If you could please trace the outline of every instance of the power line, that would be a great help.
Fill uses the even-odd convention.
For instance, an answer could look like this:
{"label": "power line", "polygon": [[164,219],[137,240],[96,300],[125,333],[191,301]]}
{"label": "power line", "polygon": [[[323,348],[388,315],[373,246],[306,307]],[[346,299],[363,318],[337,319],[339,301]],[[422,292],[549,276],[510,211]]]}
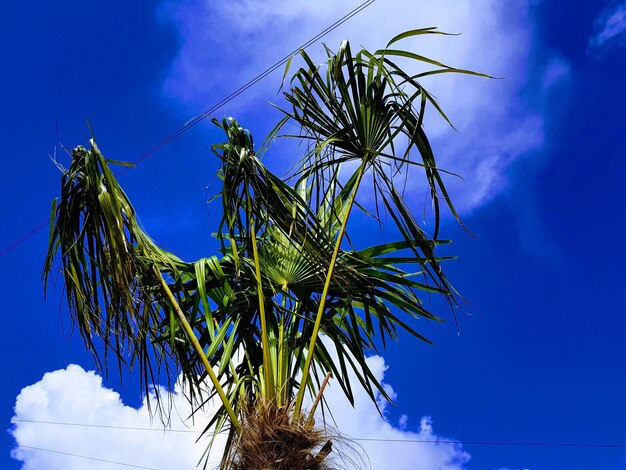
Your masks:
{"label": "power line", "polygon": [[550,442],[543,442],[491,441],[466,441],[443,439],[432,440],[420,439],[394,439],[372,438],[353,438],[346,436],[349,439],[357,441],[389,442],[410,443],[425,443],[448,444],[476,445],[495,446],[529,446],[552,447],[596,448],[613,448],[626,449],[626,444],[601,444]]}
{"label": "power line", "polygon": [[[355,437],[345,434],[340,435],[352,441],[373,442],[423,443],[442,444],[478,445],[493,446],[518,446],[551,447],[594,448],[607,448],[626,449],[626,444],[584,443],[556,442],[509,441],[488,441],[468,440],[434,439],[403,439],[381,438],[363,438]],[[162,429],[109,425],[97,424],[34,420],[10,418],[0,418],[2,421],[23,422],[28,423],[58,425],[63,426],[75,426],[97,428],[149,431],[170,432],[202,434],[201,431],[170,429]]]}
{"label": "power line", "polygon": [[[377,0],[367,0],[320,32],[277,62],[247,82],[207,110],[188,121],[181,127],[156,145],[145,152],[132,162],[134,166],[146,159],[209,116],[229,102],[236,98],[267,76],[288,62],[289,59],[300,50],[305,49],[333,31],[350,19],[374,3]],[[50,222],[46,219],[27,233],[0,251],[0,259],[2,257],[45,228]],[[120,176],[130,169],[130,167],[125,167],[115,175]]]}
{"label": "power line", "polygon": [[[267,76],[288,62],[290,58],[300,50],[305,49],[334,30],[360,12],[375,2],[377,0],[367,0],[322,31],[269,67],[213,106],[190,120],[183,126],[154,147],[149,150],[133,161],[135,165],[149,157],[161,148],[212,114],[220,108],[240,95]],[[117,175],[121,175],[130,169],[130,167],[124,167]]]}
{"label": "power line", "polygon": [[41,223],[34,228],[30,231],[9,245],[0,252],[0,258],[11,251],[22,243],[42,230],[50,223],[47,219]]}
{"label": "power line", "polygon": [[[19,444],[19,448],[34,450],[45,452],[52,453],[79,458],[113,464],[127,467],[150,470],[160,470],[153,467],[150,467],[132,464],[105,459],[61,451],[50,449],[43,448],[32,446],[28,446]],[[0,442],[0,444],[9,446],[13,447],[14,444],[6,442]]]}
{"label": "power line", "polygon": [[201,434],[201,431],[196,431],[188,429],[170,429],[165,427],[161,428],[134,427],[126,426],[121,426],[101,424],[75,423],[68,422],[46,421],[40,420],[20,419],[14,418],[10,419],[6,418],[2,418],[1,421],[10,421],[13,423],[19,422],[20,423],[31,423],[40,424],[57,425],[79,427],[114,429],[138,431],[166,432],[181,433],[186,433]]}

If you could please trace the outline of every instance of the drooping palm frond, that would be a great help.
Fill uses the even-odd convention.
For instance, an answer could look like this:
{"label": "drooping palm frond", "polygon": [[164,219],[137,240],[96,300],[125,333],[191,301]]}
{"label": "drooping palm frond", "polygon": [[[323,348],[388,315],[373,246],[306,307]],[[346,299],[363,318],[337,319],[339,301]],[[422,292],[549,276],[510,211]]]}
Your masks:
{"label": "drooping palm frond", "polygon": [[[126,353],[140,362],[147,362],[150,325],[158,318],[159,304],[163,301],[156,286],[153,262],[173,272],[182,262],[155,245],[136,224],[134,209],[117,183],[106,160],[92,138],[91,148],[77,147],[72,151],[72,163],[68,171],[62,175],[61,196],[53,205],[50,243],[44,269],[44,280],[46,285],[58,252],[65,281],[65,290],[70,310],[89,349],[99,358],[93,340],[96,335],[105,341],[105,352],[112,349],[121,361]],[[158,350],[154,357],[161,364],[162,351]]]}
{"label": "drooping palm frond", "polygon": [[[188,384],[192,399],[200,391],[198,375],[213,374],[210,365],[196,340],[194,329],[198,322],[193,313],[183,312],[189,287],[185,282],[196,273],[196,289],[211,293],[224,287],[218,270],[204,270],[202,280],[197,275],[196,268],[157,246],[140,227],[133,207],[108,165],[120,162],[106,160],[92,138],[89,149],[78,147],[73,150],[70,169],[62,174],[61,197],[53,203],[49,247],[44,267],[44,286],[48,281],[56,258],[60,259],[61,271],[65,281],[65,294],[71,315],[87,347],[94,355],[98,363],[106,365],[108,352],[113,351],[120,366],[139,367],[145,390],[164,376],[169,381],[182,372]],[[96,337],[104,342],[104,362],[98,351]],[[217,329],[224,332],[234,326],[223,320]],[[194,355],[202,352],[203,370],[198,367]],[[217,377],[212,377],[216,392],[223,394]],[[231,408],[226,400],[222,400],[224,413]],[[219,357],[211,357],[214,364],[219,362]]]}

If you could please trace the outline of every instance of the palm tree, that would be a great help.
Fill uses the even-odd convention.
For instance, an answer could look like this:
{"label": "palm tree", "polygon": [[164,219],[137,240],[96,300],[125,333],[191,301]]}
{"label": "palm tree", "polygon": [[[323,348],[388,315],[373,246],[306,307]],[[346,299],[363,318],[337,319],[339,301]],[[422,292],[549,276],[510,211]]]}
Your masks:
{"label": "palm tree", "polygon": [[[366,357],[402,329],[427,342],[415,328],[414,319],[441,321],[418,296],[418,292],[440,295],[453,307],[459,299],[443,272],[442,259],[435,254],[436,246],[446,242],[438,239],[441,199],[458,220],[422,124],[429,106],[447,120],[433,97],[419,84],[422,77],[450,72],[475,74],[390,46],[407,37],[441,33],[431,28],[405,32],[391,40],[386,48],[371,53],[364,49],[353,55],[348,41],[335,52],[327,48],[328,62],[322,66],[314,63],[303,50],[299,54],[302,63],[283,92],[288,105],[284,117],[257,151],[250,133],[232,119],[213,122],[224,130],[227,141],[212,148],[220,162],[222,217],[217,234],[221,253],[189,263],[160,248],[140,227],[133,207],[109,167],[120,162],[106,160],[92,138],[89,148],[76,147],[69,170],[63,172],[61,196],[53,205],[49,249],[44,268],[46,282],[59,255],[69,310],[87,346],[101,364],[112,351],[121,367],[139,367],[145,387],[164,375],[171,379],[181,372],[192,400],[201,402],[216,395],[221,405],[209,426],[215,434],[227,426],[229,437],[222,468],[264,468],[258,459],[265,458],[272,468],[319,468],[332,447],[312,419],[331,375],[352,403],[354,389],[349,377],[352,373],[374,401],[377,393],[388,396],[367,365]],[[290,122],[300,131],[289,135],[307,143],[307,151],[290,176],[281,179],[260,161],[277,135]],[[416,169],[423,171],[433,205],[434,233],[426,234],[403,198],[397,179]],[[400,239],[379,245],[357,249],[349,236],[348,222],[355,206],[369,214],[381,226],[386,216],[393,221]],[[368,181],[377,198],[374,211],[358,204],[359,188]],[[393,62],[398,58],[419,62],[433,68],[412,75]],[[314,402],[307,414],[302,410],[307,389]],[[105,343],[103,358],[97,352],[95,337]],[[213,388],[207,396],[201,385],[208,380]],[[356,168],[352,174],[344,174],[351,161]]]}

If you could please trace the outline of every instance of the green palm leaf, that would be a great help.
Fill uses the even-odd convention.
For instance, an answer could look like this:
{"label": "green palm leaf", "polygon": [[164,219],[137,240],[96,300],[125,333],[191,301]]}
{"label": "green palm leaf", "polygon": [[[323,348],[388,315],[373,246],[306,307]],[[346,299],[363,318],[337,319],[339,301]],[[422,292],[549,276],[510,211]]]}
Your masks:
{"label": "green palm leaf", "polygon": [[[232,118],[213,122],[225,132],[225,141],[211,148],[221,163],[218,175],[224,183],[218,195],[223,211],[217,233],[221,254],[187,263],[159,247],[140,227],[135,211],[108,165],[121,163],[105,159],[92,138],[90,148],[76,147],[69,170],[62,174],[61,197],[53,203],[49,248],[44,267],[46,285],[58,258],[70,312],[88,348],[103,365],[112,351],[120,366],[139,367],[145,388],[164,374],[170,379],[181,371],[195,403],[204,403],[218,393],[222,406],[207,427],[215,432],[231,424],[224,462],[237,442],[243,403],[253,403],[259,396],[282,408],[295,401],[293,412],[298,421],[304,393],[319,394],[322,379],[330,372],[350,401],[355,398],[351,375],[375,402],[377,393],[389,398],[367,364],[367,357],[405,330],[422,341],[429,342],[419,331],[419,321],[444,321],[432,312],[424,297],[440,296],[454,309],[460,298],[445,275],[443,262],[453,258],[438,256],[436,247],[449,242],[439,239],[441,204],[459,219],[444,183],[445,170],[439,168],[422,122],[428,108],[449,121],[434,98],[418,81],[424,76],[447,73],[483,75],[449,66],[418,54],[396,48],[395,43],[410,37],[440,33],[431,27],[402,33],[391,40],[386,49],[353,53],[347,40],[334,52],[326,48],[327,64],[318,65],[302,50],[302,64],[283,93],[290,108],[257,151],[251,133]],[[295,136],[309,144],[301,161],[295,166],[291,178],[280,178],[261,162],[277,134],[289,120],[300,128]],[[422,172],[433,205],[433,231],[428,234],[404,199],[398,179],[415,170]],[[356,247],[347,222],[356,206],[380,226],[387,217],[394,225],[399,239],[381,245]],[[361,182],[370,180],[376,203],[372,211],[358,201]],[[423,63],[430,69],[410,75],[393,61],[397,57]],[[202,394],[204,379],[212,380],[213,391]],[[104,357],[99,357],[97,337],[104,341]],[[348,162],[357,168],[350,174],[344,173]]]}

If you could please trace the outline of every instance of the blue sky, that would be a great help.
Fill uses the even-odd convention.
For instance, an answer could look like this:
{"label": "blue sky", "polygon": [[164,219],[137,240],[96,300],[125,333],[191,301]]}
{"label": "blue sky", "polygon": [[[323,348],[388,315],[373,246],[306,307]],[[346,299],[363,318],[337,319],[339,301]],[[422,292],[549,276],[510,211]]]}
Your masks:
{"label": "blue sky", "polygon": [[[473,239],[450,220],[443,235],[456,241],[451,249],[460,258],[449,265],[450,278],[472,305],[457,331],[449,315],[445,326],[425,324],[422,331],[437,344],[431,347],[404,337],[374,361],[396,395],[396,404],[386,408],[389,423],[363,421],[372,412],[367,406],[341,418],[357,430],[378,429],[393,436],[441,436],[462,441],[626,444],[625,296],[622,241],[626,231],[625,141],[626,2],[585,2],[575,7],[561,0],[453,2],[378,1],[325,39],[330,46],[345,38],[375,49],[401,30],[432,25],[462,35],[411,44],[415,49],[455,65],[488,72],[502,80],[444,79],[429,84],[460,131],[454,132],[435,120],[427,122],[442,167],[461,174],[464,180],[449,180],[464,221],[477,239]],[[87,116],[102,149],[109,158],[132,161],[186,122],[350,10],[360,2],[242,1],[223,3],[195,0],[186,2],[153,2],[139,6],[125,2],[23,2],[0,5],[0,50],[3,60],[0,137],[3,145],[1,250],[48,217],[50,200],[57,194],[60,174],[49,157],[67,162],[61,144],[70,148],[87,142]],[[17,404],[21,418],[62,422],[116,422],[129,427],[148,422],[135,377],[112,369],[102,385],[92,373],[94,365],[71,326],[61,302],[61,287],[44,302],[40,276],[47,239],[43,230],[0,259],[4,326],[0,331],[0,358],[3,377],[0,392],[0,416],[8,429]],[[188,260],[212,254],[211,232],[218,217],[206,203],[207,189],[215,188],[216,161],[207,148],[222,137],[210,125],[198,125],[120,179],[137,208],[143,224],[156,240]],[[626,449],[476,445],[404,447],[383,448],[399,460],[420,457],[424,469],[626,469]],[[160,464],[138,460],[123,444],[172,453],[190,441],[159,441],[142,433],[122,436],[119,429],[92,435],[57,425],[21,422],[21,444],[152,466]],[[278,100],[279,73],[260,83],[216,113],[217,118],[234,115],[261,138],[276,116],[266,102]],[[25,463],[11,458],[13,435],[4,434],[0,468],[113,468],[117,466],[31,451],[21,454]],[[407,199],[421,205],[419,187],[408,187]]]}

